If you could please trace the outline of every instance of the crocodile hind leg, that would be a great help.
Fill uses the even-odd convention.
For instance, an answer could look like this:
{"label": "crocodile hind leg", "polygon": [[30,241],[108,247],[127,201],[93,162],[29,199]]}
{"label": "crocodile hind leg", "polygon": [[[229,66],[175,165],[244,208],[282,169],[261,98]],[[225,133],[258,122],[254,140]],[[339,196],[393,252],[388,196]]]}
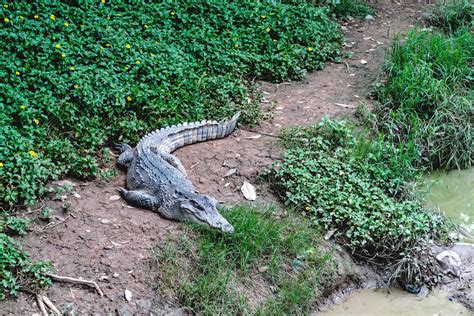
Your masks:
{"label": "crocodile hind leg", "polygon": [[136,190],[127,190],[123,188],[119,188],[118,190],[125,200],[131,204],[140,207],[150,209],[155,211],[158,210],[159,202],[157,198],[150,194],[144,191]]}
{"label": "crocodile hind leg", "polygon": [[171,165],[177,169],[182,173],[184,177],[187,177],[187,175],[186,171],[184,167],[178,158],[171,154],[162,152],[163,153],[160,153],[162,158],[166,161]]}
{"label": "crocodile hind leg", "polygon": [[133,154],[133,150],[131,146],[127,144],[116,144],[115,143],[114,148],[120,155],[117,160],[117,163],[121,166],[127,168],[133,159],[134,158]]}

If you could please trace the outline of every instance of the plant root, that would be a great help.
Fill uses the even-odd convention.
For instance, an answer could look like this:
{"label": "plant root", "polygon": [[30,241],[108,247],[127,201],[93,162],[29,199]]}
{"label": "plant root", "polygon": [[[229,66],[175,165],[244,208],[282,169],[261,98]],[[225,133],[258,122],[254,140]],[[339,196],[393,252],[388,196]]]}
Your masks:
{"label": "plant root", "polygon": [[42,316],[48,316],[49,314],[46,309],[42,296],[40,294],[36,294],[37,303],[39,308],[40,308]]}
{"label": "plant root", "polygon": [[41,297],[45,305],[46,304],[48,306],[55,315],[60,316],[62,315],[58,308],[51,302],[47,296],[43,295]]}
{"label": "plant root", "polygon": [[48,275],[52,280],[60,282],[66,282],[75,284],[86,285],[94,288],[98,292],[100,296],[104,296],[104,295],[98,284],[94,281],[90,280],[78,279],[70,277],[65,276],[61,276],[52,274],[48,274]]}

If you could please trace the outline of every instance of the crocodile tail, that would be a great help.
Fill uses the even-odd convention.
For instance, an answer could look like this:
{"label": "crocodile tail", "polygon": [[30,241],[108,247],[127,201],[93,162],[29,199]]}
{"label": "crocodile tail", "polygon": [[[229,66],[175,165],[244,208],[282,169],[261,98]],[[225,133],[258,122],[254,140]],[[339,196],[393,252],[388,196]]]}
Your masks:
{"label": "crocodile tail", "polygon": [[181,147],[199,142],[227,137],[232,133],[235,128],[241,112],[237,112],[230,120],[222,122],[212,121],[206,121],[191,123],[186,123],[161,129],[148,135],[152,137],[145,137],[147,142],[153,142],[159,151],[171,152]]}

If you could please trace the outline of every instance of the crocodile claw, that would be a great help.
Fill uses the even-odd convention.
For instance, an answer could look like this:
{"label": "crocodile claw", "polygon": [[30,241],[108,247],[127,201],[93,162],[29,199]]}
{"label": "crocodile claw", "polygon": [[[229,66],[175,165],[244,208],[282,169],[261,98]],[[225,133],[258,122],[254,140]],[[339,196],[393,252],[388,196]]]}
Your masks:
{"label": "crocodile claw", "polygon": [[128,191],[124,188],[121,187],[117,188],[117,192],[122,196],[124,196],[124,194]]}

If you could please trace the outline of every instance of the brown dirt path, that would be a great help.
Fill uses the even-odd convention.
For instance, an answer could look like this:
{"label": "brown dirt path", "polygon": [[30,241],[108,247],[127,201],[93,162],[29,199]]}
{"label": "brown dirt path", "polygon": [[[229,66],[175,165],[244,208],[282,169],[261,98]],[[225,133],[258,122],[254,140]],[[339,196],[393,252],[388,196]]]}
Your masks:
{"label": "brown dirt path", "polygon": [[[71,203],[72,214],[62,223],[42,231],[43,224],[37,224],[34,228],[35,232],[30,233],[21,240],[34,259],[52,260],[56,274],[97,280],[106,295],[100,298],[93,290],[67,284],[54,283],[46,293],[53,302],[64,311],[73,311],[77,314],[105,314],[109,313],[128,314],[165,314],[178,311],[157,296],[155,292],[155,270],[159,269],[153,259],[153,251],[159,247],[168,234],[180,235],[180,224],[166,220],[151,212],[131,207],[122,200],[110,200],[118,186],[123,186],[125,175],[121,173],[109,182],[101,181],[78,183],[68,195],[66,201]],[[259,139],[247,138],[258,134],[240,129],[227,139],[198,144],[181,149],[176,153],[186,167],[190,178],[200,192],[212,195],[224,202],[243,202],[240,188],[244,180],[254,183],[257,175],[264,167],[281,158],[282,150],[276,143],[276,139],[263,134],[276,134],[283,128],[289,126],[311,124],[325,115],[336,116],[351,114],[359,102],[372,103],[365,96],[376,78],[386,49],[390,46],[395,33],[408,28],[419,14],[416,8],[402,5],[386,6],[379,8],[379,16],[373,21],[350,21],[343,27],[347,40],[346,52],[353,51],[353,56],[340,64],[328,64],[324,70],[309,74],[304,82],[292,82],[280,84],[262,83],[260,89],[264,95],[263,107],[274,104],[273,119],[262,123],[255,131],[262,135]],[[20,294],[17,298],[0,302],[1,314],[32,314],[40,312],[32,295]],[[53,207],[57,216],[66,217],[61,210],[62,201],[45,201],[43,205]],[[259,201],[267,201],[275,198],[257,186]],[[123,298],[125,289],[131,290],[133,296],[130,303]],[[224,175],[232,168],[238,169],[235,174],[225,179]],[[367,60],[365,65],[360,60]]]}

